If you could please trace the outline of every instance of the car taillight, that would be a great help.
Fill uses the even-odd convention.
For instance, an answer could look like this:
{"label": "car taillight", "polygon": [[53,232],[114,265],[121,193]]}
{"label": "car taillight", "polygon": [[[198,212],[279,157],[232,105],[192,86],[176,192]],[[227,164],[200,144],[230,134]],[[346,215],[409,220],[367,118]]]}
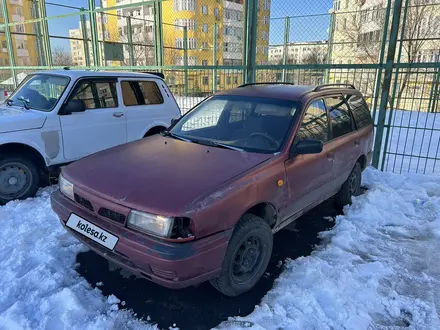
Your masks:
{"label": "car taillight", "polygon": [[8,95],[7,91],[4,91],[4,97],[8,97]]}

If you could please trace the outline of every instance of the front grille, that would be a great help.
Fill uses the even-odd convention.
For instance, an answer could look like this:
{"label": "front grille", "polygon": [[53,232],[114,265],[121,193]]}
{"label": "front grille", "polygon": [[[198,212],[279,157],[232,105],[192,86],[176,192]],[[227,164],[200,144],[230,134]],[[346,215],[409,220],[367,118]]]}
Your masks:
{"label": "front grille", "polygon": [[94,210],[92,205],[90,201],[76,194],[73,196],[75,197],[75,201],[82,206],[87,209],[93,212]]}
{"label": "front grille", "polygon": [[101,216],[116,222],[123,224],[125,223],[126,216],[117,212],[110,210],[106,208],[100,208],[98,214]]}

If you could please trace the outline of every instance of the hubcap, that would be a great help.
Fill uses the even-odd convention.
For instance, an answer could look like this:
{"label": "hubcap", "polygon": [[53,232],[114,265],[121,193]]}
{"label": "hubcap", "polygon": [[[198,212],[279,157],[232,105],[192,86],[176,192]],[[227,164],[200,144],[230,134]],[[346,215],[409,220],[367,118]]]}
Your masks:
{"label": "hubcap", "polygon": [[248,281],[254,274],[259,267],[261,263],[261,259],[262,249],[261,242],[259,238],[255,236],[249,236],[246,240],[242,242],[235,255],[233,265],[233,270],[232,274],[234,279],[237,283],[242,283]]}
{"label": "hubcap", "polygon": [[17,163],[8,163],[1,166],[0,169],[0,198],[8,200],[18,198],[22,196],[26,192],[29,187],[31,183],[31,176],[29,168],[21,164]]}
{"label": "hubcap", "polygon": [[354,171],[350,177],[349,182],[349,191],[351,195],[354,195],[357,191],[358,187],[358,178],[356,173]]}

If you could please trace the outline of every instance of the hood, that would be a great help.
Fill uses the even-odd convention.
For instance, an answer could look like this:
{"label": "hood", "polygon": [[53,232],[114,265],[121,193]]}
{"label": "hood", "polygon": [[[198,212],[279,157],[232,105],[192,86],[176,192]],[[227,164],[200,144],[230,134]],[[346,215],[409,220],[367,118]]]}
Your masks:
{"label": "hood", "polygon": [[46,119],[46,115],[42,112],[33,110],[28,110],[21,108],[13,106],[8,106],[0,105],[0,133],[4,133],[18,131],[22,130],[37,129],[41,128],[43,126]]}
{"label": "hood", "polygon": [[77,186],[100,196],[131,208],[166,216],[181,215],[186,206],[199,196],[210,193],[223,183],[251,168],[269,159],[273,155],[242,152],[232,150],[210,147],[159,136],[154,136],[149,138],[119,146],[82,159],[64,168],[63,175]]}

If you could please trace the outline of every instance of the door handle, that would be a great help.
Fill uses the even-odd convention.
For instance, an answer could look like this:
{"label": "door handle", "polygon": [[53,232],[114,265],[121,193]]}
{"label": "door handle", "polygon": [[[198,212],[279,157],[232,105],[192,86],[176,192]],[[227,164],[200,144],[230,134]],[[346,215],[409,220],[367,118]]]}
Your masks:
{"label": "door handle", "polygon": [[333,152],[328,152],[327,155],[328,162],[329,161],[333,162],[334,160],[334,154]]}
{"label": "door handle", "polygon": [[112,114],[114,115],[113,116],[118,118],[123,116],[125,114],[122,112],[116,112]]}

